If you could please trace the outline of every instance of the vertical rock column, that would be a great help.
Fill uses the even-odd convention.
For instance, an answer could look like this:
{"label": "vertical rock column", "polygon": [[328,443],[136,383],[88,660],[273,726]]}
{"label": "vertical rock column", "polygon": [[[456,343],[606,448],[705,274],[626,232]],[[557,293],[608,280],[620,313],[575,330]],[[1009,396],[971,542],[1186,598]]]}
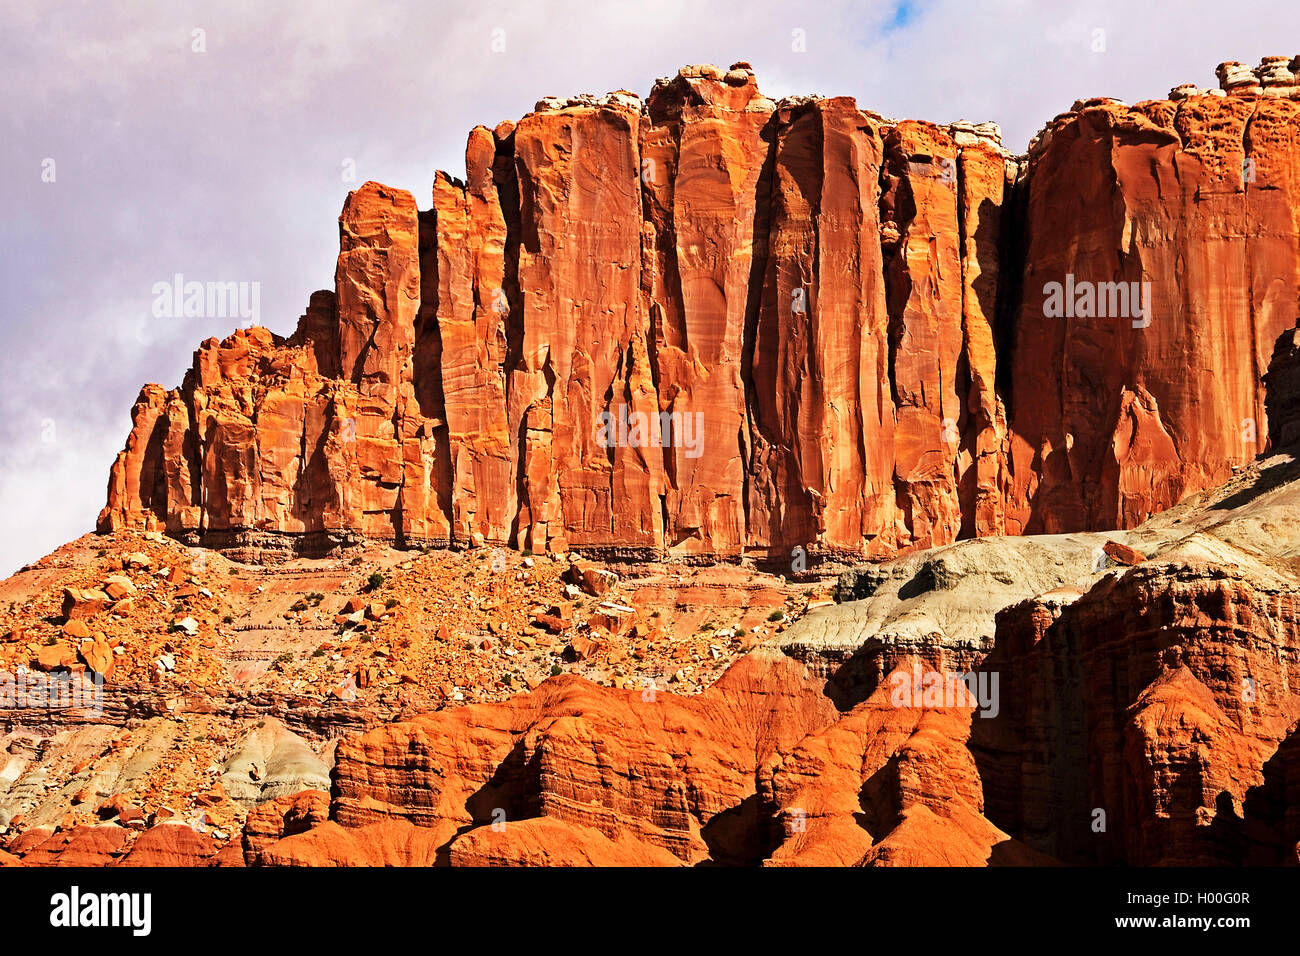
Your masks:
{"label": "vertical rock column", "polygon": [[1004,206],[1014,169],[993,133],[953,127],[952,133],[960,149],[957,163],[962,282],[963,372],[958,385],[967,389],[961,451],[958,461],[958,480],[963,519],[962,536],[1003,535],[1006,530],[1004,502],[1008,478],[1005,451],[1007,427],[1005,406],[996,391],[996,320],[1000,275],[1000,244]]}
{"label": "vertical rock column", "polygon": [[98,519],[99,530],[110,532],[137,526],[151,527],[166,516],[168,506],[161,446],[168,429],[167,407],[172,394],[157,385],[146,385],[141,391],[131,411],[132,425],[124,450],[118,453],[110,473],[107,502]]}
{"label": "vertical rock column", "polygon": [[762,276],[753,272],[765,253],[770,149],[763,133],[774,105],[759,94],[752,72],[739,63],[725,74],[713,67],[686,67],[674,79],[658,81],[648,101],[647,158],[656,162],[654,178],[645,180],[651,227],[660,232],[647,242],[647,266],[656,273],[648,279],[660,413],[669,413],[684,433],[665,440],[664,457],[670,481],[662,503],[667,523],[666,545],[679,555],[737,556],[746,543],[745,472],[748,455],[744,359],[746,323],[751,317],[751,288]]}
{"label": "vertical rock column", "polygon": [[[415,200],[410,193],[370,182],[349,194],[340,218],[340,251],[336,272],[341,374],[356,386],[355,405],[343,404],[335,409],[343,442],[354,441],[355,459],[342,461],[343,468],[355,467],[355,481],[349,481],[346,512],[364,534],[385,538],[404,533],[404,523],[411,530],[426,531],[429,485],[421,446],[433,443],[419,414],[412,378],[415,320],[420,298],[419,229]],[[408,467],[416,481],[404,500],[402,494],[408,460],[403,445],[413,446]],[[413,524],[405,522],[401,513],[410,510]]]}
{"label": "vertical rock column", "polygon": [[881,218],[887,223],[882,232],[886,245],[885,264],[890,322],[892,384],[897,414],[895,477],[899,499],[911,543],[922,548],[950,543],[961,530],[962,518],[955,477],[963,404],[956,391],[957,366],[963,355],[963,289],[957,206],[957,146],[948,133],[932,124],[905,121],[890,129],[885,138],[886,158]]}
{"label": "vertical rock column", "polygon": [[805,414],[811,425],[811,449],[817,458],[820,475],[818,528],[826,550],[882,555],[897,548],[900,517],[893,481],[896,436],[889,380],[889,327],[879,219],[880,181],[883,147],[877,120],[859,110],[852,98],[833,98],[816,104],[822,128],[822,191],[817,218],[818,296],[812,324],[812,370],[819,387]]}
{"label": "vertical rock column", "polygon": [[508,229],[493,174],[499,145],[492,131],[480,126],[470,133],[467,149],[468,188],[439,173],[434,184],[433,205],[436,223],[436,318],[441,345],[441,378],[448,433],[451,473],[452,539],[460,544],[479,539],[507,543],[516,501],[506,409],[507,318],[511,307],[505,289],[505,249]]}
{"label": "vertical rock column", "polygon": [[616,93],[600,99],[544,104],[518,124],[513,136],[520,197],[519,283],[522,335],[518,363],[509,370],[509,422],[520,443],[519,508],[515,530],[520,547],[559,550],[575,547],[656,547],[660,537],[654,490],[645,486],[651,448],[606,434],[601,415],[622,416],[653,407],[644,391],[645,329],[640,303],[640,168],[638,152],[640,101],[631,94]]}
{"label": "vertical rock column", "polygon": [[856,553],[896,545],[898,516],[893,484],[893,403],[888,384],[888,337],[878,220],[882,145],[876,124],[848,98],[783,101],[777,113],[771,219],[763,293],[754,336],[750,411],[752,443],[749,518],[750,543],[774,553],[801,546]]}
{"label": "vertical rock column", "polygon": [[811,327],[819,310],[817,217],[822,193],[822,123],[817,107],[806,99],[779,102],[770,127],[774,144],[769,223],[761,295],[746,372],[748,384],[748,542],[778,553],[787,540],[806,547],[818,541],[822,482],[820,449],[808,447],[816,438],[801,432],[815,431],[820,413],[821,383],[814,378]]}

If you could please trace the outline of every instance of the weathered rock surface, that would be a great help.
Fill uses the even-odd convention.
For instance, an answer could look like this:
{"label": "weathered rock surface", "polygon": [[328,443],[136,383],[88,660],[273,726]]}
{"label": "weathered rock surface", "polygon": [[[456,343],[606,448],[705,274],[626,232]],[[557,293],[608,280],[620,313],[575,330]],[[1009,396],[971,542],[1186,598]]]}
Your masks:
{"label": "weathered rock surface", "polygon": [[1288,447],[1300,442],[1300,327],[1283,333],[1276,342],[1266,375],[1266,406],[1269,424],[1269,441],[1275,447]]}
{"label": "weathered rock surface", "polygon": [[1030,865],[1054,862],[1009,837],[984,819],[981,780],[965,742],[973,722],[969,707],[900,707],[890,699],[891,687],[884,683],[874,695],[833,725],[804,739],[789,755],[764,767],[760,776],[762,793],[781,827],[781,841],[767,862],[772,865],[861,866],[935,866]]}
{"label": "weathered rock surface", "polygon": [[[574,676],[553,677],[500,703],[457,706],[388,723],[338,741],[328,788],[288,793],[300,777],[275,770],[282,764],[323,764],[272,719],[230,738],[221,786],[192,796],[199,820],[144,823],[126,792],[141,789],[152,761],[173,753],[194,732],[161,718],[133,731],[129,749],[119,730],[91,725],[51,737],[14,733],[0,775],[11,805],[31,813],[33,824],[10,822],[4,851],[21,864],[330,866],[337,865],[808,865],[1275,864],[1296,862],[1300,840],[1299,631],[1300,462],[1291,447],[1254,463],[1219,488],[1193,496],[1131,531],[977,539],[906,555],[842,575],[837,606],[814,608],[698,696],[679,696],[660,687],[602,687]],[[51,800],[52,785],[108,820],[95,826]],[[251,806],[241,836],[213,823],[241,800]],[[962,674],[973,674],[980,691],[953,695]],[[1290,377],[1269,375],[1270,407]],[[49,606],[56,609],[65,583],[49,580]],[[1292,353],[1282,346],[1273,370],[1285,373]],[[261,787],[283,778],[278,797]],[[417,643],[442,640],[413,629]],[[427,555],[470,563],[473,556]],[[595,567],[576,562],[579,579]]]}
{"label": "weathered rock surface", "polygon": [[[496,827],[508,830],[517,822],[542,816],[601,832],[616,844],[627,837],[642,845],[645,858],[661,857],[649,848],[667,851],[685,863],[755,861],[761,857],[753,830],[757,764],[789,747],[806,733],[832,721],[836,713],[802,665],[772,652],[745,657],[699,698],[681,698],[661,690],[620,691],[598,688],[577,678],[557,678],[506,704],[471,707],[424,716],[341,741],[336,758],[332,818],[351,829],[395,818],[419,824],[446,853],[455,850],[460,833]],[[472,859],[493,851],[486,833],[468,853]],[[606,857],[614,848],[578,840],[589,851]],[[528,855],[532,836],[509,852]]]}
{"label": "weathered rock surface", "polygon": [[[920,553],[842,576],[840,606],[812,611],[770,646],[741,660],[706,695],[691,701],[607,691],[567,680],[547,682],[527,697],[389,726],[340,744],[330,827],[274,844],[268,861],[354,863],[373,858],[361,835],[397,822],[418,824],[393,836],[438,863],[651,865],[665,849],[679,860],[780,865],[1223,864],[1296,862],[1300,829],[1300,772],[1294,742],[1299,724],[1300,587],[1294,563],[1300,531],[1300,465],[1286,452],[1124,534],[1044,536],[973,541]],[[923,676],[971,674],[984,681],[977,697],[898,697]],[[823,665],[804,670],[791,656]]]}
{"label": "weathered rock surface", "polygon": [[[747,65],[686,67],[649,93],[545,100],[519,122],[470,132],[464,182],[439,172],[427,213],[405,192],[369,182],[346,199],[334,291],[316,293],[291,339],[254,328],[204,343],[180,389],[144,388],[133,412],[134,427],[113,469],[100,529],[149,528],[246,556],[325,551],[358,538],[413,545],[505,543],[524,549],[711,559],[750,552],[788,561],[793,549],[873,558],[977,536],[1132,528],[1191,493],[1217,485],[1264,448],[1269,431],[1260,378],[1276,336],[1294,322],[1300,279],[1300,186],[1293,63],[1274,56],[1254,71],[1233,63],[1219,68],[1228,97],[1180,87],[1176,97],[1129,106],[1106,98],[1082,101],[1053,121],[1021,159],[1004,150],[994,125],[886,120],[843,97],[767,100]],[[1068,289],[1055,310],[1048,301],[1053,282]]]}
{"label": "weathered rock surface", "polygon": [[989,819],[1032,846],[1066,861],[1131,865],[1228,865],[1247,861],[1296,862],[1295,821],[1278,818],[1277,807],[1254,806],[1263,790],[1286,786],[1280,758],[1300,716],[1300,696],[1295,693],[1300,632],[1297,626],[1298,583],[1223,545],[1212,545],[1208,562],[1192,543],[1153,562],[1110,576],[1073,601],[1049,594],[1010,608],[999,616],[997,646],[980,667],[1000,671],[1006,684],[1018,689],[995,720],[975,722],[973,745],[985,781]]}
{"label": "weathered rock surface", "polygon": [[783,650],[829,678],[827,691],[843,709],[867,699],[893,670],[915,658],[940,671],[960,673],[970,670],[994,647],[996,613],[1010,604],[1062,588],[1087,588],[1100,570],[1114,563],[1104,552],[1107,535],[1077,534],[976,539],[916,553],[842,574],[838,585],[839,603],[811,610],[775,639]]}
{"label": "weathered rock surface", "polygon": [[1007,532],[1034,533],[1132,527],[1193,492],[1216,486],[1264,448],[1268,434],[1261,379],[1277,336],[1296,322],[1300,204],[1297,189],[1295,128],[1300,102],[1274,98],[1207,95],[1127,106],[1114,101],[1091,101],[1052,123],[1032,147],[1019,225],[1025,263],[1014,313],[1009,404],[1011,478],[1007,504]]}
{"label": "weathered rock surface", "polygon": [[116,866],[147,867],[241,866],[242,862],[237,852],[238,847],[227,839],[214,839],[210,834],[200,833],[183,823],[165,822],[137,832],[115,824],[85,825],[53,832],[42,829],[29,830],[10,846],[20,854],[7,863],[4,856],[0,856],[0,865],[13,865],[13,860],[28,866],[98,867]]}
{"label": "weathered rock surface", "polygon": [[236,743],[230,756],[225,762],[221,779],[225,793],[233,800],[249,803],[259,803],[308,790],[326,788],[329,784],[329,768],[310,748],[304,740],[287,729],[281,721],[270,717]]}

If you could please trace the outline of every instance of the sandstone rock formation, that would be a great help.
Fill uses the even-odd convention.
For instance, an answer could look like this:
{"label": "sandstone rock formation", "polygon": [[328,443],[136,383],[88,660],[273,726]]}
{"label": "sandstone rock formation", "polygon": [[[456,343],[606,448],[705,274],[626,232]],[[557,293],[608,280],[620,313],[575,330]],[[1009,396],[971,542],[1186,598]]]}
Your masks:
{"label": "sandstone rock formation", "polygon": [[988,818],[1036,848],[1070,862],[1137,865],[1225,865],[1248,861],[1295,862],[1297,832],[1267,814],[1257,820],[1252,802],[1270,780],[1300,717],[1292,657],[1300,639],[1295,627],[1297,584],[1239,551],[1213,543],[1205,555],[1194,540],[1150,563],[1104,579],[1083,595],[1044,595],[1012,607],[999,616],[997,648],[981,666],[998,670],[1019,693],[1007,696],[1009,708],[992,721],[975,721],[973,743],[989,797]]}
{"label": "sandstone rock formation", "polygon": [[545,99],[523,120],[470,132],[464,182],[439,172],[426,213],[408,192],[369,182],[346,199],[334,291],[316,293],[289,340],[255,327],[203,343],[180,389],[146,386],[133,411],[133,429],[113,468],[99,529],[156,528],[187,541],[247,556],[322,552],[361,538],[411,546],[501,543],[524,549],[709,559],[751,554],[789,559],[792,550],[874,557],[986,535],[1130,528],[1190,493],[1217,485],[1264,447],[1268,430],[1260,377],[1275,337],[1295,320],[1299,279],[1295,62],[1271,56],[1256,70],[1222,64],[1223,97],[1189,86],[1132,107],[1105,98],[1078,102],[1037,137],[1026,158],[1009,154],[992,124],[893,122],[841,98],[763,98],[748,64],[686,67],[649,93]]}
{"label": "sandstone rock formation", "polygon": [[[1025,259],[1014,323],[1010,381],[1008,533],[1032,533],[1132,527],[1190,493],[1215,486],[1264,448],[1268,436],[1261,378],[1277,335],[1294,324],[1297,311],[1297,204],[1294,195],[1294,129],[1300,101],[1234,95],[1148,102],[1129,107],[1106,100],[1054,121],[1033,147],[1023,201],[1022,239]],[[1047,310],[1048,287],[1053,282],[1077,289],[1076,309]],[[1218,222],[1241,223],[1221,234]]]}
{"label": "sandstone rock formation", "polygon": [[[507,833],[520,822],[539,817],[602,833],[617,845],[622,836],[644,846],[640,854],[655,859],[654,847],[686,862],[754,862],[763,855],[752,831],[758,820],[753,809],[757,767],[764,759],[833,720],[836,712],[802,665],[770,652],[746,656],[700,698],[681,698],[663,691],[607,691],[572,678],[547,681],[535,693],[505,703],[422,716],[410,724],[393,724],[340,743],[335,772],[335,798],[331,816],[345,827],[367,827],[389,819],[403,819],[427,831],[434,844],[454,851],[461,833],[485,829],[469,857],[492,853],[490,832]],[[516,845],[509,854],[526,852]]]}
{"label": "sandstone rock formation", "polygon": [[1266,405],[1269,424],[1269,440],[1276,447],[1287,447],[1300,442],[1300,327],[1283,333],[1276,342],[1265,378],[1266,386]]}
{"label": "sandstone rock formation", "polygon": [[[890,121],[843,98],[764,98],[748,65],[687,67],[649,93],[545,99],[524,119],[470,132],[464,182],[439,172],[427,211],[406,192],[369,182],[346,199],[334,291],[316,293],[289,339],[257,327],[202,344],[180,389],[143,389],[99,525],[116,552],[81,541],[0,585],[13,621],[0,627],[0,664],[47,681],[91,672],[111,681],[99,714],[20,705],[0,742],[0,865],[1226,865],[1300,863],[1300,146],[1299,58],[1267,57],[1257,70],[1225,62],[1216,92],[1185,84],[1157,101],[1080,100],[1013,157],[991,124]],[[831,581],[789,580],[717,559],[869,559]],[[364,549],[270,568],[186,549],[176,539],[252,559]]]}

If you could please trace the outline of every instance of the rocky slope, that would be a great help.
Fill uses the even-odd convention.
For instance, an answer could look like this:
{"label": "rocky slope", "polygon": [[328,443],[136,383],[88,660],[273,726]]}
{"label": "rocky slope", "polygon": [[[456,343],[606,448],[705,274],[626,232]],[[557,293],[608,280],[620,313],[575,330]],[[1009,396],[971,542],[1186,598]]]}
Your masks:
{"label": "rocky slope", "polygon": [[470,132],[464,181],[438,173],[427,212],[407,192],[369,182],[346,199],[334,291],[317,293],[288,341],[256,327],[203,343],[180,389],[144,388],[126,447],[114,465],[100,530],[153,529],[242,557],[324,552],[365,539],[406,547],[499,543],[541,553],[579,548],[612,556],[791,559],[792,551],[874,558],[976,536],[1129,529],[1190,493],[1216,486],[1264,448],[1268,420],[1259,379],[1277,336],[1294,322],[1300,285],[1300,153],[1295,63],[1273,57],[1256,71],[1225,63],[1220,91],[1178,86],[1165,101],[1084,100],[1051,122],[1020,158],[1001,147],[995,126],[886,120],[843,97],[767,100],[747,65],[685,68],[649,93],[544,100],[523,120]]}

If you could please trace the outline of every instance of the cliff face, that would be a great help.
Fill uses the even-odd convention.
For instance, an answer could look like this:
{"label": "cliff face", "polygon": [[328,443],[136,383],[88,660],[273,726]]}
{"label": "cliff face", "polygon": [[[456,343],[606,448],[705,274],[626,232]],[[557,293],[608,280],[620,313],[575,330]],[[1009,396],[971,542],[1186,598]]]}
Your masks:
{"label": "cliff face", "polygon": [[1270,60],[1266,69],[1221,68],[1226,95],[1179,86],[1167,101],[1081,103],[1052,122],[1022,159],[1009,155],[991,127],[886,120],[845,98],[766,100],[748,67],[688,67],[642,100],[629,93],[544,102],[519,122],[470,132],[464,184],[439,173],[425,213],[408,193],[370,182],[347,197],[334,292],[318,292],[288,341],[256,328],[202,344],[180,389],[144,388],[133,412],[134,427],[113,468],[100,530],[160,529],[190,542],[255,552],[318,551],[358,538],[438,545],[498,542],[529,549],[726,558],[748,552],[788,559],[793,548],[874,557],[974,536],[1132,527],[1190,493],[1216,485],[1263,448],[1269,434],[1260,379],[1276,337],[1295,322],[1300,274],[1300,152],[1294,67]]}
{"label": "cliff face", "polygon": [[[1261,376],[1278,335],[1296,322],[1300,207],[1296,204],[1299,101],[1269,97],[1194,95],[1176,102],[1158,101],[1132,107],[1101,101],[1054,122],[1032,152],[1024,197],[1025,260],[1010,369],[1011,445],[1010,529],[1049,532],[1132,526],[1183,497],[1226,480],[1234,466],[1264,450],[1267,433]],[[1103,316],[1100,286],[1093,314],[1045,320],[1039,289],[1068,275],[1081,282],[1120,282],[1149,300],[1149,315]]]}
{"label": "cliff face", "polygon": [[1289,799],[1271,795],[1290,774],[1300,702],[1291,690],[1297,678],[1293,657],[1298,642],[1295,580],[1273,573],[1246,553],[1200,537],[1154,561],[1103,581],[1083,595],[1046,594],[1014,606],[998,615],[997,649],[980,665],[1020,690],[994,721],[974,721],[971,743],[984,782],[989,820],[1039,850],[1069,862],[1135,865],[1214,865],[1295,862],[1296,833]]}

